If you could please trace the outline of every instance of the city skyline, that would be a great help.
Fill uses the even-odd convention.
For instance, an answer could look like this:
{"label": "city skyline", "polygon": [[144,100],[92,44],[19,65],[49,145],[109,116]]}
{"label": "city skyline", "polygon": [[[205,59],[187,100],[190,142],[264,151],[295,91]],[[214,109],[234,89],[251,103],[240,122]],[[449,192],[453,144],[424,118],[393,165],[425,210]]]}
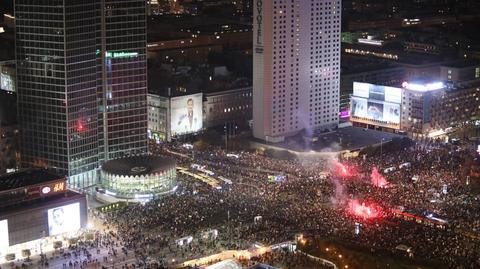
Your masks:
{"label": "city skyline", "polygon": [[139,269],[381,269],[480,269],[480,55],[480,2],[476,0],[51,0],[5,0],[0,2],[0,268],[34,269]]}

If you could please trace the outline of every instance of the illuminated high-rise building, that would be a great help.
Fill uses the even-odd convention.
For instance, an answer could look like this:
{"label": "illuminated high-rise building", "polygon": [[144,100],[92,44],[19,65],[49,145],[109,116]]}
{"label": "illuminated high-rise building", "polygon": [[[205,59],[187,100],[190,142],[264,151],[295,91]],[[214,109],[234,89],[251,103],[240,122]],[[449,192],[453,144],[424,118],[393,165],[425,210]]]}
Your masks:
{"label": "illuminated high-rise building", "polygon": [[286,137],[294,135],[305,129],[308,133],[318,130],[334,129],[338,124],[339,83],[340,79],[340,46],[341,4],[340,0],[279,0],[273,1],[255,0],[253,6],[254,13],[253,20],[254,27],[253,50],[254,55],[253,84],[253,133],[255,137],[270,142],[280,142]]}
{"label": "illuminated high-rise building", "polygon": [[68,176],[70,186],[74,188],[84,188],[95,185],[99,165],[106,159],[146,152],[147,148],[146,133],[147,126],[146,105],[146,59],[145,52],[146,44],[145,1],[139,0],[122,1],[72,0],[42,0],[40,5],[37,0],[15,0],[16,28],[16,51],[17,71],[18,115],[21,134],[21,158],[23,167],[51,167]]}
{"label": "illuminated high-rise building", "polygon": [[103,0],[103,10],[101,22],[101,54],[103,65],[101,77],[103,84],[99,89],[100,109],[100,145],[101,149],[100,160],[108,160],[126,156],[147,153],[147,102],[146,27],[146,2],[142,0]]}

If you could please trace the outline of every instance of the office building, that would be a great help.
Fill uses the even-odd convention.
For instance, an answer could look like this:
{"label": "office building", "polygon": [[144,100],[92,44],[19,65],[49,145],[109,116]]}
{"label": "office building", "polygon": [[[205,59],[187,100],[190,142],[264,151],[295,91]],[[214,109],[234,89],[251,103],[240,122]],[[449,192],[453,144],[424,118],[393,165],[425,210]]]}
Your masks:
{"label": "office building", "polygon": [[103,85],[98,92],[102,94],[103,105],[100,104],[101,114],[99,134],[100,134],[100,147],[104,151],[100,153],[100,160],[108,160],[125,156],[142,154],[147,152],[147,84],[146,55],[146,28],[145,1],[139,0],[120,1],[116,0],[104,0],[102,23],[102,49],[103,68],[102,79]]}
{"label": "office building", "polygon": [[271,1],[255,0],[254,5],[254,27],[253,50],[254,57],[253,82],[253,131],[254,137],[269,142],[278,142],[303,130],[309,132],[322,131],[336,128],[338,124],[338,115],[340,72],[340,45],[341,1],[319,0],[289,1],[285,0]]}
{"label": "office building", "polygon": [[18,109],[18,116],[21,135],[21,153],[22,165],[26,167],[50,167],[67,176],[71,187],[80,188],[92,186],[96,183],[97,175],[96,171],[101,161],[119,156],[146,152],[146,63],[145,2],[140,0],[120,1],[71,0],[67,1],[47,0],[40,5],[34,0],[19,0],[15,2],[16,26],[16,50]]}
{"label": "office building", "polygon": [[204,101],[203,105],[204,109],[204,126],[207,128],[211,128],[220,126],[224,126],[228,122],[233,122],[238,125],[243,126],[247,126],[248,122],[252,120],[252,86],[244,87],[211,92],[204,94]]}
{"label": "office building", "polygon": [[21,157],[24,166],[52,167],[69,176],[81,175],[82,180],[86,173],[91,173],[98,165],[98,145],[97,122],[98,112],[96,92],[96,59],[95,55],[96,43],[95,35],[96,9],[95,0],[76,0],[67,2],[55,0],[45,1],[40,6],[36,0],[19,0],[15,2],[16,25],[16,42],[18,113],[21,135]]}
{"label": "office building", "polygon": [[[181,110],[186,108],[182,104],[187,104],[186,100],[190,99],[194,100],[194,108],[196,108],[196,103],[201,103],[202,111],[198,111],[198,119],[203,119],[202,128],[213,128],[223,126],[227,123],[234,123],[239,126],[247,126],[252,118],[252,86],[238,88],[221,90],[217,91],[200,93],[199,92],[171,97],[150,93],[148,95],[148,134],[150,138],[159,141],[171,141],[172,136],[198,132],[201,129],[195,129],[191,132],[179,132],[178,127],[179,117],[182,117]],[[172,106],[172,101],[181,100],[179,107]],[[175,119],[175,109],[177,109],[177,115],[177,119]]]}
{"label": "office building", "polygon": [[398,132],[405,133],[413,137],[436,137],[441,136],[466,124],[477,121],[480,116],[480,107],[478,101],[480,97],[480,80],[472,80],[450,84],[439,81],[426,80],[418,80],[404,82],[396,87],[391,87],[366,83],[354,82],[353,93],[351,100],[350,119],[354,126],[365,128],[376,129],[389,132]]}

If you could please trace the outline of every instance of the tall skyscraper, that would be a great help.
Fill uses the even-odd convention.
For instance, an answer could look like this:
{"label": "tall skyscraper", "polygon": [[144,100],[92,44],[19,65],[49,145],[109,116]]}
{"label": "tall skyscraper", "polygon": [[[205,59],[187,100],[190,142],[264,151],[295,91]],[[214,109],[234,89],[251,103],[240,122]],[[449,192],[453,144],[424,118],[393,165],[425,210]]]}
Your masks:
{"label": "tall skyscraper", "polygon": [[103,16],[101,20],[102,38],[101,48],[103,60],[102,80],[103,84],[98,93],[103,94],[103,105],[100,105],[102,114],[100,127],[101,143],[102,155],[100,159],[106,160],[131,155],[147,153],[147,80],[146,49],[147,45],[146,34],[146,0],[103,0]]}
{"label": "tall skyscraper", "polygon": [[102,160],[119,156],[146,152],[147,143],[146,138],[147,119],[146,114],[146,59],[145,2],[141,0],[122,1],[72,0],[15,0],[16,28],[16,44],[18,113],[21,135],[21,153],[22,165],[26,167],[37,166],[54,168],[68,176],[71,187],[82,188],[94,185],[96,181],[96,171]]}
{"label": "tall skyscraper", "polygon": [[253,82],[253,133],[255,137],[270,142],[280,142],[286,137],[294,135],[303,130],[310,132],[335,128],[338,124],[339,85],[340,79],[340,48],[341,4],[340,0],[255,0],[253,5],[254,13],[254,26],[253,51],[254,55]]}

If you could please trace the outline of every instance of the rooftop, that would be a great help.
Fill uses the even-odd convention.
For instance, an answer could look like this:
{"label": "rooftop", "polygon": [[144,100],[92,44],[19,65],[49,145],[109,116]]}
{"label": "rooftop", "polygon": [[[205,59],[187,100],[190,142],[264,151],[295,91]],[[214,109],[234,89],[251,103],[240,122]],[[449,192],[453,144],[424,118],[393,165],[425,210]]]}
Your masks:
{"label": "rooftop", "polygon": [[463,68],[472,67],[476,67],[480,65],[480,62],[471,60],[472,61],[459,61],[450,63],[443,65],[444,67],[457,68]]}
{"label": "rooftop", "polygon": [[63,179],[66,177],[56,174],[53,170],[45,169],[27,169],[22,171],[5,174],[0,177],[0,191],[4,191],[38,184],[55,180]]}
{"label": "rooftop", "polygon": [[173,159],[165,157],[152,155],[146,155],[144,156],[135,156],[123,158],[107,161],[102,167],[102,171],[103,171],[109,174],[121,176],[137,176],[148,175],[152,174],[161,173],[165,171],[176,167],[176,161]]}
{"label": "rooftop", "polygon": [[71,201],[73,200],[78,201],[78,199],[82,199],[86,194],[81,194],[67,189],[67,191],[61,195],[51,196],[47,196],[37,200],[19,203],[9,206],[5,207],[0,210],[0,215],[2,219],[11,214],[16,214],[22,211],[27,210],[38,210],[38,208],[47,207],[52,207],[56,204],[63,203],[67,201]]}
{"label": "rooftop", "polygon": [[337,152],[345,150],[357,150],[370,145],[374,145],[389,141],[396,137],[404,137],[397,134],[389,133],[368,129],[352,127],[345,127],[347,128],[342,128],[335,131],[318,135],[318,140],[314,142],[308,142],[300,135],[291,138],[287,138],[286,141],[273,145],[283,148],[299,152],[308,152],[312,151],[323,152]]}
{"label": "rooftop", "polygon": [[229,72],[229,74],[224,76],[215,76],[213,71],[214,67],[208,67],[188,66],[176,67],[175,71],[171,71],[166,68],[162,68],[154,65],[152,68],[149,68],[148,85],[148,89],[149,93],[166,97],[170,96],[171,97],[183,96],[202,92],[205,93],[213,93],[228,90],[250,87],[252,84],[251,79],[242,76],[238,76],[233,72]]}
{"label": "rooftop", "polygon": [[450,60],[448,57],[439,55],[431,55],[419,53],[411,52],[407,52],[402,48],[391,46],[385,46],[381,47],[364,45],[360,44],[352,44],[342,43],[342,52],[344,55],[346,49],[352,50],[360,52],[364,52],[365,56],[362,53],[360,57],[374,57],[373,54],[374,53],[379,56],[374,56],[382,59],[381,55],[390,55],[398,57],[398,59],[388,59],[392,62],[399,64],[410,65],[437,65],[442,64]]}
{"label": "rooftop", "polygon": [[342,55],[341,60],[341,74],[343,75],[358,74],[362,73],[388,69],[394,70],[395,69],[403,69],[403,67],[397,66],[386,60],[381,59],[377,58],[370,58],[354,56],[348,54]]}

